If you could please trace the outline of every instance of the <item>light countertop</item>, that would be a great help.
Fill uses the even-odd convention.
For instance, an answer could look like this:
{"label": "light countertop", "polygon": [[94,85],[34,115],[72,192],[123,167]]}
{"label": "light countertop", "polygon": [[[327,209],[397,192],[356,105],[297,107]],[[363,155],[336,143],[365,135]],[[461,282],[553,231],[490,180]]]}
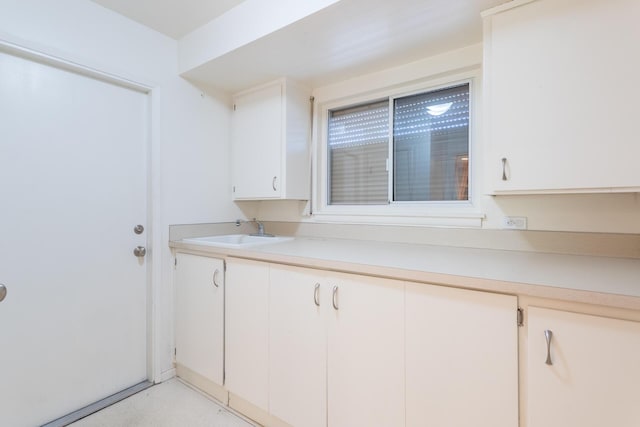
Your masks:
{"label": "light countertop", "polygon": [[237,257],[338,271],[365,274],[489,291],[548,298],[555,298],[635,309],[640,309],[640,259],[618,258],[470,248],[357,240],[296,237],[294,240],[239,249],[231,249],[187,243],[180,241],[170,242],[176,250],[212,255]]}

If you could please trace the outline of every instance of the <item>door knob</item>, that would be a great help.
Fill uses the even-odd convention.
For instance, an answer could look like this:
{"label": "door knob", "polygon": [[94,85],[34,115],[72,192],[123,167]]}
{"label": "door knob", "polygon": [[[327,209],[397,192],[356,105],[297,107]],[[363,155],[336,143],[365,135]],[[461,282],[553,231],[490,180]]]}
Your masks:
{"label": "door knob", "polygon": [[0,283],[0,302],[4,300],[6,296],[7,292],[6,286],[5,285]]}
{"label": "door knob", "polygon": [[146,254],[146,248],[142,246],[137,246],[133,251],[134,255],[137,257],[144,257]]}

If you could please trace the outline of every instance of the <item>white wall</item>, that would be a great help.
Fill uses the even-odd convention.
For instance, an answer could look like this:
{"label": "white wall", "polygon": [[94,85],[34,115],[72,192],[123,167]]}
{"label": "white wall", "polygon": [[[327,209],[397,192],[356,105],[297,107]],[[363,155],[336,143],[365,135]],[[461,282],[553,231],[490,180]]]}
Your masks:
{"label": "white wall", "polygon": [[[177,42],[86,0],[0,0],[0,39],[17,44],[154,87],[155,135],[158,145],[156,164],[159,168],[160,184],[155,196],[159,202],[160,247],[160,277],[156,277],[157,294],[156,317],[160,349],[156,374],[171,373],[172,325],[171,255],[167,244],[169,224],[177,224],[230,221],[245,214],[275,221],[309,221],[303,216],[304,204],[297,202],[263,202],[235,204],[230,201],[228,159],[230,103],[226,95],[201,89],[178,77]],[[498,228],[501,216],[508,215],[528,217],[530,229],[599,232],[640,233],[640,196],[633,194],[613,194],[609,195],[577,195],[480,197],[480,206],[487,216],[484,228]],[[478,52],[472,48],[468,51],[450,53],[440,58],[409,64],[322,88],[316,88],[316,95],[336,93],[360,93],[414,79],[445,72],[455,64],[478,66]]]}
{"label": "white wall", "polygon": [[[615,233],[640,233],[640,195],[635,193],[627,194],[524,195],[514,196],[489,196],[483,181],[484,174],[482,170],[484,166],[482,131],[482,93],[475,93],[480,96],[478,100],[478,126],[472,136],[475,140],[476,155],[474,162],[477,205],[486,216],[481,227],[488,229],[499,229],[503,216],[523,216],[528,218],[528,229],[546,231],[602,232]],[[482,53],[481,44],[466,48],[348,80],[314,89],[316,104],[343,98],[358,97],[386,88],[390,88],[436,77],[440,78],[457,71],[472,68],[481,69]],[[302,216],[303,205],[298,202],[286,201],[260,201],[258,217],[264,220],[279,221],[300,221],[313,222],[315,219]],[[322,126],[316,114],[316,122],[313,126]]]}
{"label": "white wall", "polygon": [[230,200],[230,189],[227,153],[228,147],[230,103],[228,98],[222,94],[204,92],[178,76],[177,69],[177,45],[176,41],[127,19],[87,0],[0,0],[0,39],[153,87],[154,122],[152,129],[156,146],[154,167],[159,168],[160,186],[155,188],[154,197],[160,208],[155,214],[159,225],[161,242],[156,246],[162,253],[153,259],[160,262],[160,269],[156,263],[154,284],[157,288],[155,314],[158,343],[157,363],[154,370],[155,378],[171,374],[173,341],[172,320],[171,256],[168,246],[168,224],[184,223],[230,221],[241,215],[239,210]]}

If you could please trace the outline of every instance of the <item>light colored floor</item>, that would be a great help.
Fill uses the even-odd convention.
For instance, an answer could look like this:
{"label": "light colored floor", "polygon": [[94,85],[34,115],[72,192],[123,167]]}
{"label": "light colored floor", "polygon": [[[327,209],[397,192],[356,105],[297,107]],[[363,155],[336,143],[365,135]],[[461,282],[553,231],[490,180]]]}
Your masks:
{"label": "light colored floor", "polygon": [[175,427],[254,427],[254,425],[237,416],[206,396],[186,385],[176,378],[149,388],[72,424],[73,427]]}

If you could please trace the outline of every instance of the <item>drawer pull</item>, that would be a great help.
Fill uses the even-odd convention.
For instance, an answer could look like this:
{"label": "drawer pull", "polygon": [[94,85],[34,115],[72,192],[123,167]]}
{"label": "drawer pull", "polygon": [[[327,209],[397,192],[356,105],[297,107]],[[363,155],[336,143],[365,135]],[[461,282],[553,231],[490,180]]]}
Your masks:
{"label": "drawer pull", "polygon": [[506,173],[506,168],[507,158],[503,158],[501,159],[502,163],[502,179],[503,181],[507,181],[508,179]]}
{"label": "drawer pull", "polygon": [[213,275],[213,283],[216,288],[219,288],[218,277],[219,273],[219,269],[216,269]]}
{"label": "drawer pull", "polygon": [[547,355],[545,363],[548,365],[553,365],[551,358],[550,351],[551,345],[551,341],[553,334],[551,330],[545,330],[544,333],[546,341],[547,349]]}
{"label": "drawer pull", "polygon": [[332,304],[334,309],[337,310],[339,309],[338,304],[337,298],[338,290],[338,286],[334,286],[333,288],[332,297]]}
{"label": "drawer pull", "polygon": [[320,306],[319,297],[320,284],[318,283],[315,284],[314,295],[314,301],[315,305],[319,307]]}

